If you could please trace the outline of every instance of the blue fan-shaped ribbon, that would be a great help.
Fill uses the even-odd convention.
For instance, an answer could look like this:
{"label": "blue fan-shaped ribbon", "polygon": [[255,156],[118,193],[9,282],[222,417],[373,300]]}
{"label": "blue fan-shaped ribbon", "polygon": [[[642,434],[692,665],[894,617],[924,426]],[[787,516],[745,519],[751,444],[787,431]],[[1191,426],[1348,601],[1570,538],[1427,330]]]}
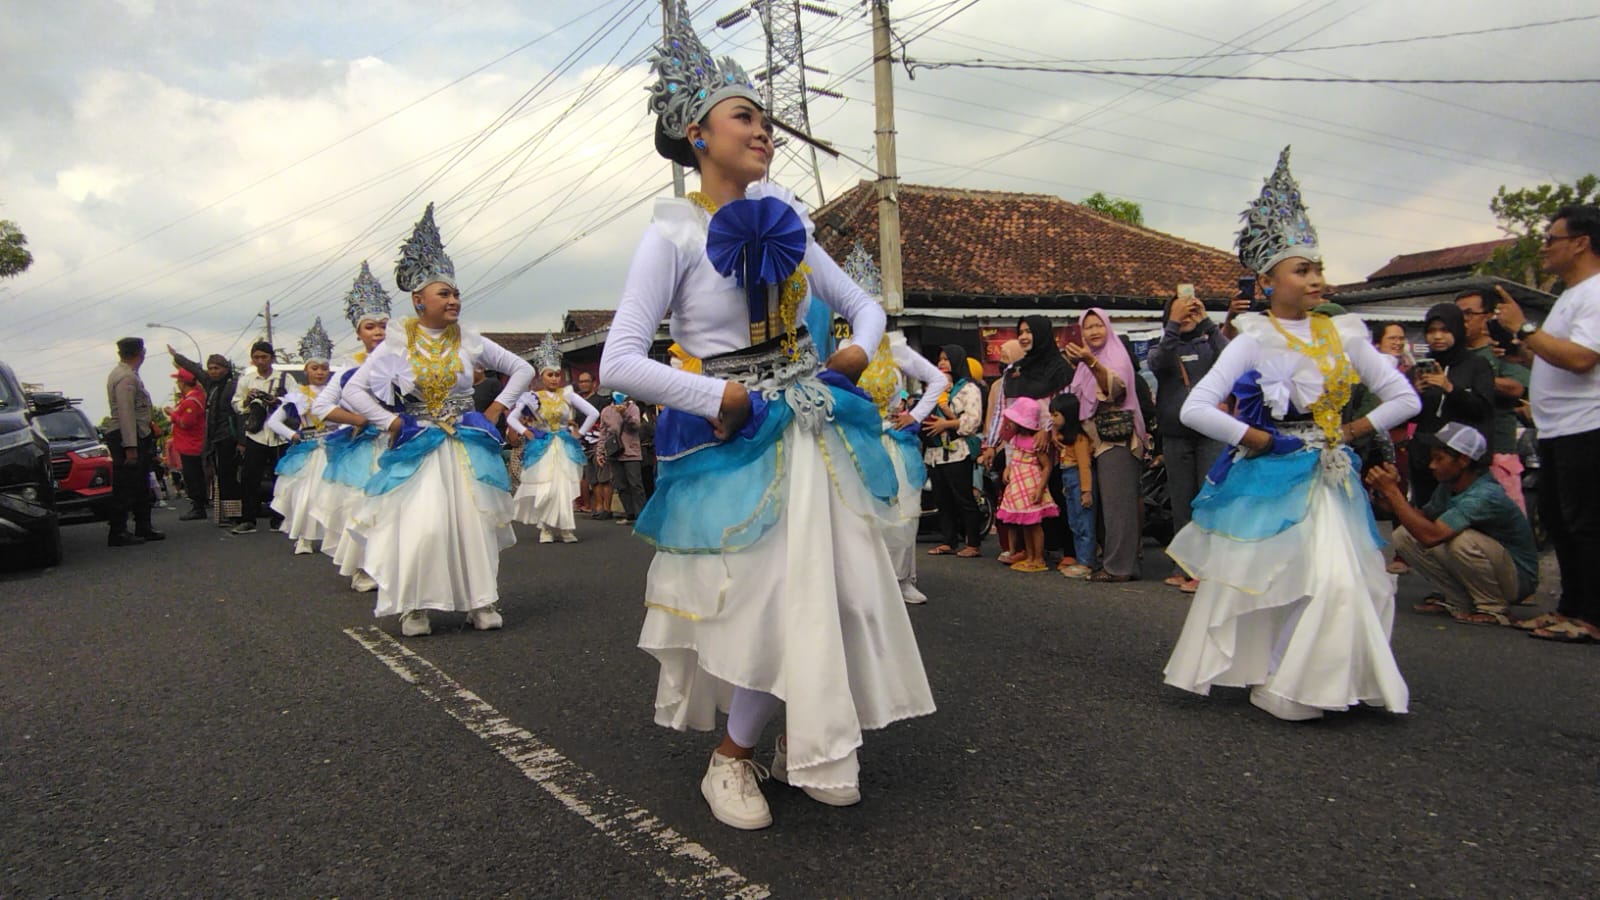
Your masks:
{"label": "blue fan-shaped ribbon", "polygon": [[[1267,410],[1260,382],[1260,371],[1252,369],[1239,378],[1234,384],[1231,391],[1235,399],[1235,417],[1247,425],[1266,431],[1272,436],[1272,445],[1268,452],[1274,455],[1293,453],[1304,447],[1304,442],[1299,438],[1279,433]],[[1235,461],[1235,453],[1229,452],[1221,455],[1207,473],[1207,480],[1214,484],[1222,484],[1226,479]]]}
{"label": "blue fan-shaped ribbon", "polygon": [[764,322],[767,314],[766,287],[779,284],[795,271],[805,254],[807,243],[804,226],[798,214],[790,205],[775,197],[763,197],[758,199],[740,199],[722,206],[710,221],[707,242],[707,255],[719,275],[735,277],[739,286],[746,290],[750,322]]}

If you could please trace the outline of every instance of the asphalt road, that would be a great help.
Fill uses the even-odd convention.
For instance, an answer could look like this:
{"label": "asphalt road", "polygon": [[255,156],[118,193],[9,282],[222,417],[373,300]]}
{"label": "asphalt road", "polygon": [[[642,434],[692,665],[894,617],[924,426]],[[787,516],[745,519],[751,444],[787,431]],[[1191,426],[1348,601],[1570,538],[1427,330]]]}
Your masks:
{"label": "asphalt road", "polygon": [[[769,890],[774,896],[989,895],[1579,896],[1600,893],[1600,646],[1551,646],[1507,629],[1461,626],[1402,612],[1393,641],[1413,696],[1408,717],[1362,709],[1305,725],[1279,722],[1252,708],[1241,690],[1201,699],[1163,686],[1159,677],[1188,601],[1156,581],[1113,587],[1010,572],[988,560],[923,559],[921,584],[933,601],[911,612],[940,711],[869,735],[862,754],[864,803],[841,811],[769,782],[775,826],[749,834],[719,826],[706,811],[697,786],[715,736],[676,733],[651,724],[655,666],[635,645],[649,549],[614,524],[581,521],[579,545],[537,545],[528,534],[502,557],[504,631],[479,634],[437,615],[434,636],[403,642],[439,673],[493,708],[423,692],[345,631],[371,636],[371,596],[351,594],[323,556],[295,557],[281,534],[236,537],[160,513],[169,541],[140,548],[106,548],[102,525],[68,528],[65,565],[43,572],[0,570],[0,894],[631,897]],[[1403,610],[1422,593],[1411,577],[1402,582]],[[1147,549],[1146,573],[1164,575],[1158,550]],[[662,836],[699,845],[662,850]]]}

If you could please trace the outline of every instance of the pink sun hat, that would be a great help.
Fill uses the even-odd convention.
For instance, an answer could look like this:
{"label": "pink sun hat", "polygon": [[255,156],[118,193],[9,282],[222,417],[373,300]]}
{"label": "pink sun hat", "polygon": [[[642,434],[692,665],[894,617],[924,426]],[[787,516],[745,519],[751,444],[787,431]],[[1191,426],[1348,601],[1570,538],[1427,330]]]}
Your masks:
{"label": "pink sun hat", "polygon": [[1041,429],[1041,408],[1036,399],[1025,397],[1021,397],[1011,402],[1004,413],[1005,418],[1023,427],[1035,430]]}

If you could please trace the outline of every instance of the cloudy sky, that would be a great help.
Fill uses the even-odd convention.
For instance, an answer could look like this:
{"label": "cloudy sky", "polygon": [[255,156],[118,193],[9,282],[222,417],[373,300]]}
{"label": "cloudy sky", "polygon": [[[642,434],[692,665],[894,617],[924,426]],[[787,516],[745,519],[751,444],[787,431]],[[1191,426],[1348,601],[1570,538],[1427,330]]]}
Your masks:
{"label": "cloudy sky", "polygon": [[[0,214],[24,228],[37,261],[26,275],[0,284],[0,356],[25,379],[68,390],[101,411],[114,338],[131,333],[194,352],[179,332],[146,328],[151,321],[188,330],[204,350],[243,358],[270,301],[279,345],[292,345],[319,314],[344,352],[353,344],[339,302],[363,259],[390,285],[395,249],[430,199],[466,292],[468,323],[485,330],[552,330],[566,308],[612,306],[635,241],[670,176],[650,147],[643,58],[660,27],[660,0],[383,0],[336,5],[315,0],[82,0],[69,4],[11,3],[0,39]],[[1496,188],[1572,179],[1596,167],[1596,86],[1399,86],[1165,79],[963,68],[896,70],[900,174],[910,183],[1057,194],[1075,201],[1097,190],[1141,202],[1149,226],[1218,247],[1230,246],[1236,217],[1289,143],[1335,281],[1357,280],[1397,254],[1499,236],[1487,207]],[[1567,78],[1599,76],[1600,4],[1557,0],[1522,7],[1483,0],[894,0],[890,11],[911,58],[1158,72],[1329,78]],[[823,161],[821,192],[830,197],[868,176],[873,157],[869,26],[861,0],[818,0],[840,14],[803,18],[812,83],[844,95],[812,98],[812,129],[856,161]],[[765,46],[756,20],[717,30],[711,22],[741,7],[737,0],[693,0],[698,22],[712,47],[758,69]],[[814,196],[809,167],[785,160],[775,177]],[[165,392],[164,363],[145,370],[154,393]]]}

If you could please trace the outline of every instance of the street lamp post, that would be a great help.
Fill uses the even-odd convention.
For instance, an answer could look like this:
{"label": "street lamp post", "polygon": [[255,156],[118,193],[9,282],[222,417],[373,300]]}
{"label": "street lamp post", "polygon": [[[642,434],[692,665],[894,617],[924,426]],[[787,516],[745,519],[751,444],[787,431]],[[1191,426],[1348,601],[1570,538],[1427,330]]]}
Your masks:
{"label": "street lamp post", "polygon": [[160,324],[161,323],[149,322],[145,327],[168,329],[178,331],[183,334],[194,344],[196,352],[195,362],[199,364],[204,364],[204,359],[198,343],[188,332],[175,326]]}

